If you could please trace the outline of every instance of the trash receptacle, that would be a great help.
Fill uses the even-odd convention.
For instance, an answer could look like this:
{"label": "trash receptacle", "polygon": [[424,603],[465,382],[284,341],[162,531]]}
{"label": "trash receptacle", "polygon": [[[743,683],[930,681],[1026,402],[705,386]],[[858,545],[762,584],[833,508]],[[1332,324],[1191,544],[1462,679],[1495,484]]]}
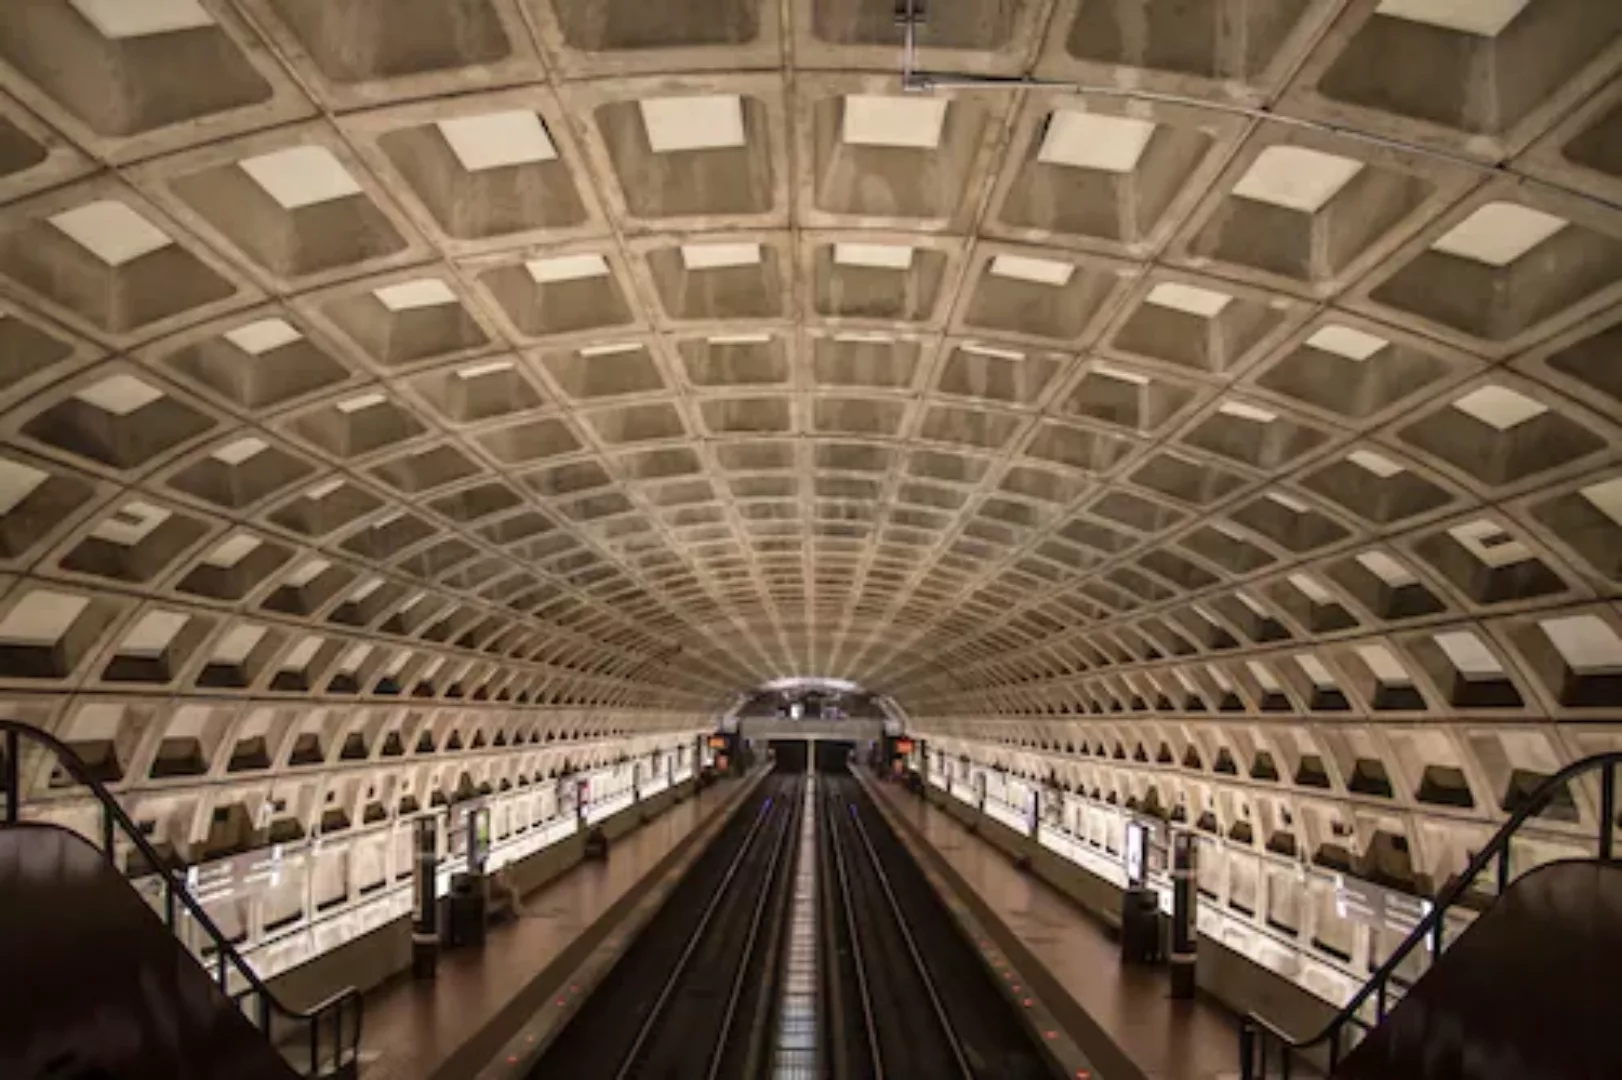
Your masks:
{"label": "trash receptacle", "polygon": [[1161,932],[1157,895],[1152,889],[1137,888],[1127,890],[1123,895],[1121,915],[1121,949],[1123,962],[1149,964],[1158,963],[1162,957]]}
{"label": "trash receptacle", "polygon": [[482,947],[485,941],[486,899],[484,875],[456,874],[452,878],[449,900],[448,944],[460,947]]}

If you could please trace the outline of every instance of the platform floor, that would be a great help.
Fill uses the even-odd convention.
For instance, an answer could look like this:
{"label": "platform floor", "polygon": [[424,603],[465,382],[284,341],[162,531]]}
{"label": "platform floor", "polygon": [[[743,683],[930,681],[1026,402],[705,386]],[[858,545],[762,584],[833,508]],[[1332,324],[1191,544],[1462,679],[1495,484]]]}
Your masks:
{"label": "platform floor", "polygon": [[405,974],[366,996],[361,1080],[430,1080],[468,1041],[481,1036],[503,1007],[528,986],[611,905],[642,883],[673,847],[711,817],[738,788],[738,780],[722,780],[614,841],[608,861],[581,863],[522,898],[526,916],[491,926],[483,950],[451,950],[441,955],[435,980],[418,983]]}
{"label": "platform floor", "polygon": [[1120,964],[1119,948],[1101,923],[1045,881],[1017,870],[1004,852],[969,831],[948,813],[892,783],[871,785],[887,797],[889,806],[911,823],[1007,927],[1043,964],[1075,1002],[1151,1080],[1224,1080],[1237,1074],[1237,1020],[1218,1005],[1201,997],[1191,1001],[1171,999],[1166,970]]}

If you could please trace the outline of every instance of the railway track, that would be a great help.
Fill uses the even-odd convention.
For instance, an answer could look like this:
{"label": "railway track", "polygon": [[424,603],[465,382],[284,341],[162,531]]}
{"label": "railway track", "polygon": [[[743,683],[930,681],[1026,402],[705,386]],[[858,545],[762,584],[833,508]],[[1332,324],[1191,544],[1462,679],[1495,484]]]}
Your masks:
{"label": "railway track", "polygon": [[783,913],[786,903],[804,779],[796,775],[768,778],[690,871],[640,937],[593,992],[586,1005],[549,1046],[531,1075],[532,1079],[567,1077],[571,1080],[713,1080],[762,1075]]}
{"label": "railway track", "polygon": [[890,831],[854,778],[822,776],[820,844],[822,851],[825,1024],[823,1075],[836,1080],[954,1080],[1032,1080],[1055,1075],[1054,1069],[970,946],[911,856]]}
{"label": "railway track", "polygon": [[[640,936],[546,1049],[530,1080],[750,1080],[771,1075],[771,1044],[801,818],[807,803],[804,776],[783,774],[766,780],[696,863]],[[815,794],[821,998],[817,1077],[829,1080],[1033,1080],[1058,1074],[908,852],[852,777],[821,773]]]}

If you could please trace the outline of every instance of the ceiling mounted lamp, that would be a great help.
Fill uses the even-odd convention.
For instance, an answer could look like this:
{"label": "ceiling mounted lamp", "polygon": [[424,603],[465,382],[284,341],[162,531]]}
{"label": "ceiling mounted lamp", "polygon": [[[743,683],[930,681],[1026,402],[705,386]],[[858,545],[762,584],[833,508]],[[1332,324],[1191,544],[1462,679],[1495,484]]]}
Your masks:
{"label": "ceiling mounted lamp", "polygon": [[793,676],[775,679],[762,684],[761,690],[783,692],[806,691],[823,691],[835,693],[850,693],[858,691],[860,687],[856,683],[841,679],[821,677]]}

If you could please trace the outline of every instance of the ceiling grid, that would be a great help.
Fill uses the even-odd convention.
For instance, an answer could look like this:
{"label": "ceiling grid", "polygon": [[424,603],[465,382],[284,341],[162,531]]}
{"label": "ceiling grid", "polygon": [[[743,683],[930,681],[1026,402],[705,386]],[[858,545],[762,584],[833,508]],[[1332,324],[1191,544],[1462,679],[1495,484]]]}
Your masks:
{"label": "ceiling grid", "polygon": [[1360,764],[1423,752],[1469,778],[1470,808],[1393,793],[1404,813],[1486,817],[1501,811],[1513,761],[1620,744],[1622,449],[1622,8],[1573,0],[1210,0],[1208,21],[1171,0],[930,0],[915,59],[937,88],[903,92],[901,34],[889,2],[757,0],[16,0],[0,16],[0,697],[83,743],[109,708],[160,726],[204,707],[239,718],[315,699],[340,727],[392,709],[608,711],[614,728],[705,722],[744,689],[800,674],[847,679],[901,702],[921,728],[1045,744],[1164,742],[1179,783],[1253,785],[1211,772],[1210,754],[1316,756],[1349,806]]}

